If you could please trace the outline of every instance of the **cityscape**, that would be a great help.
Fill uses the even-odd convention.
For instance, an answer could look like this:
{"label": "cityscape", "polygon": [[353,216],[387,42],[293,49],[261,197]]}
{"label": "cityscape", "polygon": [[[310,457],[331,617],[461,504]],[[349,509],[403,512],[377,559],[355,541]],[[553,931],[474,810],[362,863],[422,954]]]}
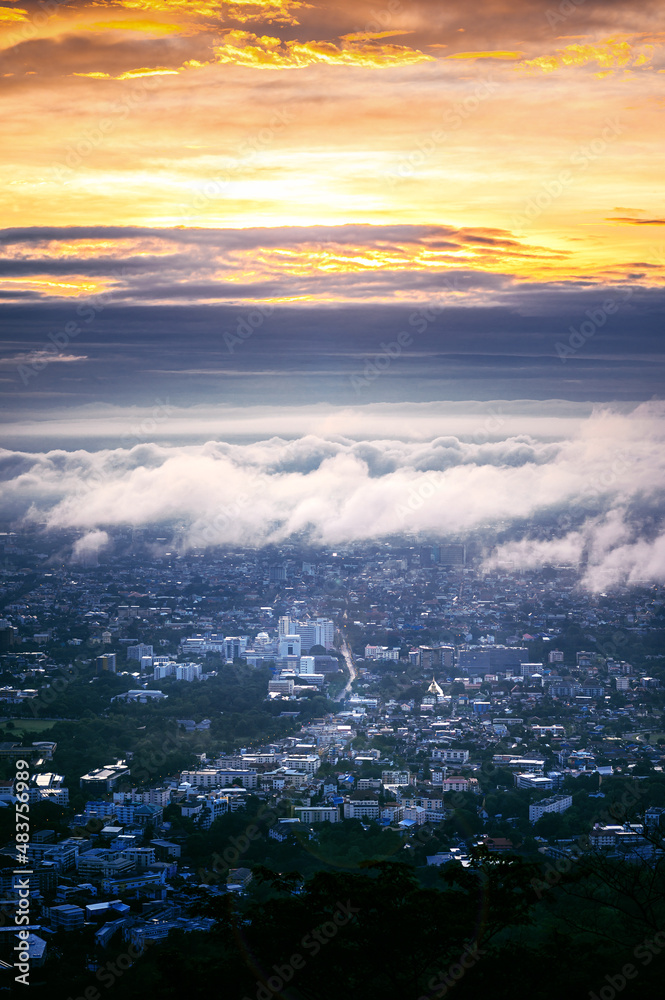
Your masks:
{"label": "cityscape", "polygon": [[[580,588],[576,571],[564,566],[535,571],[488,569],[476,544],[457,541],[350,545],[332,552],[294,542],[267,550],[168,549],[155,530],[117,532],[112,555],[62,562],[73,536],[52,537],[50,550],[40,534],[6,531],[2,537],[2,790],[3,928],[26,916],[26,941],[33,982],[59,995],[54,971],[65,963],[82,996],[102,995],[154,945],[166,945],[176,933],[214,938],[231,913],[248,915],[281,890],[298,897],[321,872],[361,876],[373,864],[405,864],[430,891],[444,872],[478,873],[486,865],[519,864],[529,907],[545,906],[552,888],[566,896],[587,865],[592,885],[607,891],[601,867],[617,865],[658,878],[665,855],[664,589],[655,583],[599,595]],[[24,868],[11,806],[28,802],[31,818]],[[3,938],[8,969],[14,935]],[[21,887],[29,887],[29,909],[22,904]],[[253,989],[244,995],[261,996],[261,975]]]}
{"label": "cityscape", "polygon": [[657,1000],[665,982],[665,217],[662,194],[665,6],[652,0],[0,0],[0,804],[0,994],[56,1000]]}

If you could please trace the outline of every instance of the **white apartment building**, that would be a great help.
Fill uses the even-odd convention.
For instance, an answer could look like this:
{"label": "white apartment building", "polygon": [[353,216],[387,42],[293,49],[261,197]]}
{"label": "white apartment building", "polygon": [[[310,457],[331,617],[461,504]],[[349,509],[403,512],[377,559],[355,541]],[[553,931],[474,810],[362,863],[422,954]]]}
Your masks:
{"label": "white apartment building", "polygon": [[317,754],[291,754],[284,757],[282,762],[284,767],[295,770],[311,774],[315,773],[319,768],[321,764],[321,760]]}
{"label": "white apartment building", "polygon": [[176,673],[177,664],[174,660],[166,663],[154,666],[153,671],[153,680],[160,680],[169,677],[175,677]]}
{"label": "white apartment building", "polygon": [[408,771],[394,771],[386,770],[381,772],[381,781],[383,785],[390,785],[405,786],[410,784],[412,780],[412,774]]}
{"label": "white apartment building", "polygon": [[200,680],[202,675],[202,669],[201,665],[194,663],[185,663],[176,666],[175,674],[176,680],[190,682]]}
{"label": "white apartment building", "polygon": [[234,780],[239,779],[245,788],[257,788],[257,772],[255,768],[245,770],[237,769],[229,769],[211,768],[198,770],[184,770],[181,774],[181,783],[187,783],[197,788],[221,788],[232,785]]}
{"label": "white apartment building", "polygon": [[324,806],[317,806],[313,807],[295,807],[295,812],[302,823],[314,823],[329,822],[333,823],[340,822],[340,816],[338,807],[332,806],[328,807]]}
{"label": "white apartment building", "polygon": [[514,774],[514,782],[516,787],[521,788],[544,790],[549,790],[554,788],[554,780],[545,776],[531,773],[518,773]]}
{"label": "white apartment building", "polygon": [[479,789],[478,780],[474,778],[468,778],[461,776],[450,776],[444,778],[441,784],[443,792],[452,791],[467,791],[477,793]]}
{"label": "white apartment building", "polygon": [[365,645],[364,658],[371,660],[399,660],[401,650],[397,647],[393,648],[373,645]]}
{"label": "white apartment building", "polygon": [[530,822],[534,823],[546,813],[561,813],[567,810],[572,804],[572,795],[557,795],[542,800],[529,806],[529,818]]}
{"label": "white apartment building", "polygon": [[377,820],[380,815],[380,807],[378,801],[373,799],[367,800],[357,800],[345,799],[343,807],[345,819],[368,819]]}
{"label": "white apartment building", "polygon": [[468,750],[448,748],[446,749],[433,750],[431,756],[432,760],[450,763],[463,764],[467,762],[470,754]]}

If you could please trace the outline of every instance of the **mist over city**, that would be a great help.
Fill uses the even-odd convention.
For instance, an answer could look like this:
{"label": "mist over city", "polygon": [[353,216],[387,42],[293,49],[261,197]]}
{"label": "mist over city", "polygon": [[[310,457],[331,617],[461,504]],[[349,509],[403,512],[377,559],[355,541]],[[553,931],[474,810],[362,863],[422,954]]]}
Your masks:
{"label": "mist over city", "polygon": [[561,1000],[655,1000],[662,995],[665,936],[665,221],[662,193],[665,12],[658,0],[337,0],[0,0],[0,832],[0,992],[54,1000],[206,1000],[221,993],[229,1000]]}

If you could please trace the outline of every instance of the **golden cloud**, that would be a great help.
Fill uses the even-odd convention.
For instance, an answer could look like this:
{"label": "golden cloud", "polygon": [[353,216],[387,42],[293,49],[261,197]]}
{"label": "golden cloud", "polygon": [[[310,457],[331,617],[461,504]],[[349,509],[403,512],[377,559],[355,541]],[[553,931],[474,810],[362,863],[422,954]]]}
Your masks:
{"label": "golden cloud", "polygon": [[370,41],[342,41],[341,46],[329,41],[312,41],[306,42],[286,41],[270,36],[259,36],[245,31],[233,30],[226,33],[223,44],[214,48],[217,63],[228,63],[266,69],[284,69],[301,68],[314,64],[343,65],[370,68],[381,68],[418,63],[425,61],[433,61],[433,57],[415,49],[400,45],[380,44]]}
{"label": "golden cloud", "polygon": [[6,23],[26,20],[28,17],[28,12],[22,9],[16,8],[11,9],[2,7],[4,8],[0,8],[0,23],[4,22]]}
{"label": "golden cloud", "polygon": [[445,57],[450,60],[465,60],[488,59],[504,60],[509,61],[518,60],[525,54],[520,51],[472,51],[456,53]]}
{"label": "golden cloud", "polygon": [[104,80],[115,80],[122,81],[126,80],[152,76],[177,75],[179,71],[162,67],[156,68],[143,68],[127,71],[117,75],[112,75],[108,73],[96,71],[84,73],[72,73],[73,76]]}
{"label": "golden cloud", "polygon": [[341,40],[349,42],[374,40],[389,37],[402,36],[408,34],[413,34],[412,30],[388,30],[379,32],[363,31],[344,34],[340,36]]}
{"label": "golden cloud", "polygon": [[650,45],[645,46],[643,51],[639,50],[628,41],[612,38],[596,44],[573,44],[557,50],[555,54],[540,56],[530,60],[525,60],[519,64],[519,69],[533,69],[548,73],[568,67],[581,67],[595,62],[602,70],[610,72],[615,69],[640,67],[649,63],[653,56],[654,47]]}
{"label": "golden cloud", "polygon": [[222,0],[218,3],[192,2],[188,0],[122,0],[121,6],[129,10],[140,10],[153,13],[180,14],[193,18],[232,19],[242,23],[250,21],[270,21],[293,25],[298,24],[295,12],[311,5],[300,0]]}

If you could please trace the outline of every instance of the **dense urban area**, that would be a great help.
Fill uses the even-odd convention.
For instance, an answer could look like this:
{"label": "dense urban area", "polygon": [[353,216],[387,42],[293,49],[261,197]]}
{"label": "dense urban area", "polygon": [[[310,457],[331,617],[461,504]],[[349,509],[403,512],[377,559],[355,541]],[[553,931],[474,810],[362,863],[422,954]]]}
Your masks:
{"label": "dense urban area", "polygon": [[413,1000],[447,995],[550,998],[566,989],[581,997],[645,996],[661,984],[665,926],[664,840],[665,828],[665,590],[649,584],[605,594],[587,593],[569,567],[488,572],[472,543],[391,541],[322,550],[294,543],[260,550],[169,548],[159,531],[118,531],[102,555],[77,547],[74,535],[7,532],[0,536],[0,880],[0,989],[20,992],[15,970],[24,957],[31,989],[58,998],[209,996],[211,989],[239,999],[356,997]]}

